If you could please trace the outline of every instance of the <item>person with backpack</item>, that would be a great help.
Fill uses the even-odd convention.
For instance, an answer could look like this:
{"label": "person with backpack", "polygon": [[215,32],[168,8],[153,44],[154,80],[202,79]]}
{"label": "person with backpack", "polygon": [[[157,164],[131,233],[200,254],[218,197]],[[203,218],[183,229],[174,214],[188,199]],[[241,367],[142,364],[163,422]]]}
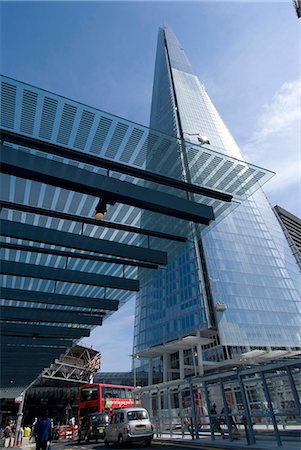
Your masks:
{"label": "person with backpack", "polygon": [[52,432],[51,421],[47,416],[47,411],[42,411],[39,418],[34,427],[34,434],[36,442],[36,450],[46,450],[48,442],[50,443],[52,440]]}

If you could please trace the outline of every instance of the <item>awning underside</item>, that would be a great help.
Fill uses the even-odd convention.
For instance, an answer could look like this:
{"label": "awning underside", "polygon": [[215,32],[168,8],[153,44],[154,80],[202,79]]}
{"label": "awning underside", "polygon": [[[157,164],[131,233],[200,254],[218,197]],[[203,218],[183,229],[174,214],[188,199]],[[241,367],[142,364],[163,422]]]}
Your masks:
{"label": "awning underside", "polygon": [[[145,283],[156,270],[181,251],[185,242],[192,239],[191,221],[200,224],[201,230],[212,226],[215,219],[221,217],[250,195],[272,176],[271,172],[219,153],[209,148],[178,141],[174,138],[110,114],[6,77],[2,77],[1,90],[1,236],[1,386],[26,386],[46,367],[68,348],[120,307],[140,288],[139,281]],[[180,152],[184,149],[188,152],[194,184],[185,183],[182,176]],[[102,223],[92,218],[100,197],[107,200],[107,215]],[[141,225],[141,213],[146,210],[150,212],[146,221]],[[153,160],[157,160],[155,173],[148,171]],[[206,164],[200,165],[199,160],[206,155]]]}

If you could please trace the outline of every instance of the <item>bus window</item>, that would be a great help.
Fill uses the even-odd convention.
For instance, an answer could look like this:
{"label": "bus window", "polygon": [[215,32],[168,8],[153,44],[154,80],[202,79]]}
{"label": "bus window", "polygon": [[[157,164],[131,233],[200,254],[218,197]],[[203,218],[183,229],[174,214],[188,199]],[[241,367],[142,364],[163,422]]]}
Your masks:
{"label": "bus window", "polygon": [[103,398],[121,398],[121,392],[120,388],[108,387],[103,387],[102,392]]}
{"label": "bus window", "polygon": [[122,389],[121,387],[120,392],[120,398],[125,398],[125,389]]}
{"label": "bus window", "polygon": [[119,398],[123,397],[121,395],[121,390],[118,388],[113,388],[112,390],[112,394],[113,398]]}
{"label": "bus window", "polygon": [[112,388],[106,387],[102,387],[102,394],[103,398],[112,398]]}
{"label": "bus window", "polygon": [[94,387],[81,389],[81,401],[86,401],[97,400],[98,398],[98,387],[96,386]]}
{"label": "bus window", "polygon": [[125,398],[129,398],[129,399],[133,398],[133,391],[129,389],[126,389],[125,392]]}

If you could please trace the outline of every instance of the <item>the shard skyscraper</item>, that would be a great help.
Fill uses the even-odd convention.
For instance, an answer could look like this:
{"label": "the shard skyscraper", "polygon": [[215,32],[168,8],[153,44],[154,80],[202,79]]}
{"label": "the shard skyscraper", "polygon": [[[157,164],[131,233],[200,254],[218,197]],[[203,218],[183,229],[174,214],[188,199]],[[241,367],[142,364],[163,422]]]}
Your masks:
{"label": "the shard skyscraper", "polygon": [[[262,360],[277,357],[301,350],[301,277],[299,269],[276,217],[263,191],[259,190],[203,235],[196,230],[196,242],[188,244],[185,251],[170,263],[167,269],[162,269],[148,285],[142,289],[137,297],[134,340],[134,353],[163,360],[167,353],[168,358],[165,380],[180,377],[177,372],[179,356],[176,347],[176,341],[188,336],[203,337],[198,347],[199,364],[202,359],[205,370],[215,364],[223,365],[243,359],[253,361],[259,356]],[[202,83],[194,72],[178,40],[169,28],[161,28],[159,32],[156,59],[151,112],[150,127],[178,138],[196,143],[208,141],[207,146],[221,153],[243,160],[241,152],[210,99]],[[188,361],[197,346],[192,339],[191,352],[184,350],[184,359]],[[165,343],[175,341],[174,350],[167,350]],[[186,171],[185,176],[188,182],[190,174]]]}

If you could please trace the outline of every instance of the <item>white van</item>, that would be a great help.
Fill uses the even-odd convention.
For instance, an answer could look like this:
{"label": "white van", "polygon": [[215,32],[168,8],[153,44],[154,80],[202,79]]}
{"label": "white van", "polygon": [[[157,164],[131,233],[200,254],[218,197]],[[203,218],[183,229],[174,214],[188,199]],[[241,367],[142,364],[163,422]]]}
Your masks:
{"label": "white van", "polygon": [[110,443],[117,443],[121,446],[123,443],[144,441],[146,445],[150,446],[153,435],[153,427],[150,421],[148,411],[141,407],[135,407],[131,408],[125,408],[115,409],[114,414],[109,425],[107,427],[105,431],[104,442],[105,446],[108,447]]}

